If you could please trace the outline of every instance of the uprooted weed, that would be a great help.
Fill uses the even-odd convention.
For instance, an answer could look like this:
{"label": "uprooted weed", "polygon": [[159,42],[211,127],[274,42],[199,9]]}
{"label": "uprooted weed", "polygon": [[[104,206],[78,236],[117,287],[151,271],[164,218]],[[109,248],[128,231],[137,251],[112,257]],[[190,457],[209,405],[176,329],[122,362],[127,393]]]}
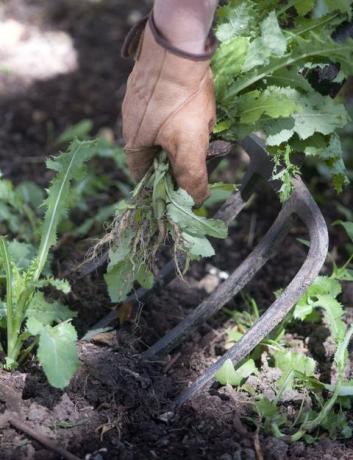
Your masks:
{"label": "uprooted weed", "polygon": [[193,210],[194,202],[191,196],[185,191],[181,189],[176,189],[166,156],[163,152],[154,162],[152,166],[135,188],[129,200],[123,200],[118,204],[116,214],[105,235],[97,242],[88,255],[88,262],[96,259],[105,251],[109,250],[109,262],[105,279],[112,302],[122,302],[132,290],[136,281],[147,289],[152,287],[157,269],[156,258],[159,250],[166,242],[172,246],[178,274],[182,276],[183,270],[179,262],[179,255],[182,254],[187,269],[189,261],[214,255],[214,249],[206,236],[211,236],[217,238],[227,238],[227,228],[223,221],[199,216]]}

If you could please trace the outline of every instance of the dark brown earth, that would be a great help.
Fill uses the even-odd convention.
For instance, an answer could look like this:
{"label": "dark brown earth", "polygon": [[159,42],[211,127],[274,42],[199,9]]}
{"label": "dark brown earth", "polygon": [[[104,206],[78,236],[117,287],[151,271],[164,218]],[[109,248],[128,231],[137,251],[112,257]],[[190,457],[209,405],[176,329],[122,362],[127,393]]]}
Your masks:
{"label": "dark brown earth", "polygon": [[[277,439],[254,432],[254,428],[240,419],[247,411],[247,396],[227,387],[203,393],[176,413],[171,410],[173,398],[204,370],[224,349],[225,332],[230,323],[227,315],[222,312],[198,330],[193,337],[165,359],[157,362],[144,362],[138,355],[180,320],[207,295],[198,283],[208,273],[204,263],[192,267],[184,282],[177,279],[145,305],[142,311],[115,331],[101,335],[92,343],[80,343],[81,368],[66,391],[52,389],[35,363],[12,374],[0,370],[0,413],[5,411],[5,402],[31,427],[55,439],[72,453],[87,460],[118,459],[219,459],[224,460],[353,459],[353,442],[330,441],[324,434],[313,446],[306,446],[301,442],[291,445]],[[55,138],[68,126],[85,118],[93,120],[95,133],[102,128],[113,130],[119,143],[120,105],[131,63],[120,59],[120,47],[130,24],[147,12],[151,2],[116,0],[3,0],[0,4],[0,23],[8,28],[0,30],[0,170],[16,183],[27,178],[45,186],[50,178],[43,160],[56,151]],[[240,217],[226,243],[216,244],[217,254],[211,264],[228,272],[245,257],[270,225],[279,208],[272,193],[264,190]],[[263,309],[274,300],[273,292],[289,283],[305,257],[305,249],[295,240],[304,233],[299,223],[293,228],[281,254],[262,270],[247,289]],[[111,310],[99,271],[80,280],[75,272],[68,275],[74,290],[67,300],[79,314],[76,324],[81,334]],[[55,459],[60,457],[7,424],[0,416],[0,460]],[[69,272],[84,256],[82,243],[69,237],[56,254],[55,268],[58,275]],[[45,58],[33,61],[33,54],[23,52],[15,62],[1,66],[6,57],[1,45],[5,29],[8,49],[29,49],[36,39]],[[331,248],[335,247],[336,261],[343,255],[344,233],[337,228],[331,228]],[[327,191],[321,205],[328,223],[336,218],[333,193]],[[318,330],[293,333],[293,338],[311,340],[313,349],[322,338]],[[353,301],[351,285],[344,292],[346,306],[352,310]],[[348,207],[353,205],[352,192],[348,190],[339,200]],[[240,296],[228,304],[229,309],[242,307],[244,302]],[[97,167],[103,171],[110,170],[112,165],[103,161]],[[323,191],[327,185],[318,183],[312,189]],[[54,43],[49,52],[46,46],[51,39]],[[113,178],[121,173],[111,172]]]}

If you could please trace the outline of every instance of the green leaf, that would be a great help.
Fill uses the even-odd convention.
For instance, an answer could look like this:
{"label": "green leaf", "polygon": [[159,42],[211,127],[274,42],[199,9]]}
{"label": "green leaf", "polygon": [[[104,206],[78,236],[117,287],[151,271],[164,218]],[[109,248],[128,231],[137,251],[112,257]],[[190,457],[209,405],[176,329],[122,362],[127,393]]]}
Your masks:
{"label": "green leaf", "polygon": [[343,267],[339,268],[336,268],[334,275],[336,280],[343,281],[353,281],[353,270]]}
{"label": "green leaf", "polygon": [[[341,385],[339,386],[338,395],[342,397],[346,397],[348,396],[352,397],[353,395],[353,384],[349,384],[351,385]],[[333,392],[335,391],[336,387],[335,385],[327,384],[325,384],[325,387],[328,391]]]}
{"label": "green leaf", "polygon": [[204,237],[197,237],[189,234],[183,231],[182,236],[183,242],[187,249],[191,254],[197,258],[200,257],[212,257],[215,253],[214,249],[208,239]]}
{"label": "green leaf", "polygon": [[274,55],[281,56],[286,52],[287,46],[287,41],[279,25],[276,14],[273,10],[268,16],[261,24],[261,32],[262,40],[265,45],[270,52]]}
{"label": "green leaf", "polygon": [[316,133],[320,133],[326,135],[334,133],[338,129],[343,127],[348,123],[349,119],[348,113],[343,105],[336,102],[328,96],[322,96],[318,94],[312,94],[309,96],[301,96],[297,93],[296,104],[300,107],[299,110],[292,114],[293,123],[287,121],[271,122],[272,124],[263,127],[268,127],[268,136],[267,141],[268,145],[278,145],[288,140],[296,133],[300,139],[308,139]]}
{"label": "green leaf", "polygon": [[315,133],[318,132],[325,135],[333,133],[336,130],[345,126],[349,121],[349,117],[347,112],[343,105],[339,104],[329,97],[317,94],[312,95],[301,99],[302,110],[293,115],[295,122],[294,130],[301,139],[307,139]]}
{"label": "green leaf", "polygon": [[77,315],[77,313],[72,311],[66,306],[57,301],[52,302],[48,302],[44,297],[44,293],[37,291],[32,298],[26,311],[26,317],[30,319],[33,318],[40,322],[43,326],[71,319]]}
{"label": "green leaf", "polygon": [[6,305],[4,302],[0,301],[0,328],[5,329],[6,327],[7,310]]}
{"label": "green leaf", "polygon": [[89,119],[85,119],[69,127],[59,136],[57,140],[57,144],[69,143],[77,139],[82,140],[86,140],[89,135],[93,127],[93,122]]}
{"label": "green leaf", "polygon": [[254,69],[250,72],[246,72],[234,82],[223,99],[222,104],[234,101],[235,96],[259,82],[262,82],[267,76],[272,75],[277,71],[296,65],[302,68],[303,63],[315,58],[320,58],[321,62],[325,58],[329,61],[340,63],[345,73],[349,74],[353,72],[353,40],[348,40],[342,43],[336,43],[328,37],[324,31],[322,36],[311,32],[305,40],[300,37],[296,38],[296,44],[289,56],[277,58],[272,57],[268,64],[258,69]]}
{"label": "green leaf", "polygon": [[38,288],[42,288],[50,286],[55,288],[56,290],[61,292],[65,294],[67,294],[71,292],[71,287],[68,281],[64,279],[59,279],[52,277],[48,277],[39,280],[35,282],[35,286]]}
{"label": "green leaf", "polygon": [[226,43],[222,43],[217,50],[212,60],[212,67],[216,78],[214,78],[216,91],[218,101],[221,102],[223,97],[226,93],[228,87],[240,73],[245,60],[249,44],[249,38],[241,37],[237,37]]}
{"label": "green leaf", "polygon": [[342,320],[343,312],[342,306],[335,298],[341,293],[342,288],[338,280],[331,277],[319,276],[315,281],[308,289],[304,295],[296,305],[293,314],[293,318],[302,320],[302,321],[312,313],[315,308],[323,308],[326,320],[327,323],[335,340],[339,340],[344,334],[344,324]]}
{"label": "green leaf", "polygon": [[77,335],[73,326],[69,322],[62,323],[54,327],[48,325],[44,325],[36,319],[32,317],[27,320],[27,329],[33,335],[39,335],[39,344],[37,354],[39,361],[42,366],[48,380],[51,385],[57,388],[63,389],[69,384],[71,379],[79,366],[79,361],[76,347]]}
{"label": "green leaf", "polygon": [[11,240],[13,241],[8,242],[8,248],[11,258],[13,262],[20,270],[28,268],[32,262],[35,256],[35,249],[32,244],[20,242],[16,240]]}
{"label": "green leaf", "polygon": [[224,385],[229,384],[233,386],[238,386],[252,374],[258,374],[258,371],[253,360],[251,359],[248,360],[236,370],[235,369],[232,361],[229,359],[225,361],[222,367],[215,375],[215,379],[220,383]]}
{"label": "green leaf", "polygon": [[137,271],[136,275],[136,279],[140,285],[146,289],[150,289],[153,287],[154,281],[154,276],[145,263],[141,264]]}
{"label": "green leaf", "polygon": [[300,109],[295,100],[298,96],[296,91],[289,88],[281,88],[270,86],[261,92],[257,90],[249,92],[243,95],[239,96],[236,111],[241,123],[251,125],[256,122],[262,117],[266,115],[268,117],[273,118],[288,117],[295,112]]}
{"label": "green leaf", "polygon": [[302,16],[304,16],[308,14],[314,8],[315,4],[315,0],[297,0],[295,3],[295,8],[298,14]]}
{"label": "green leaf", "polygon": [[133,288],[134,281],[135,277],[134,268],[132,263],[129,259],[125,259],[118,263],[111,268],[104,276],[107,285],[108,291],[110,297],[112,302],[121,302],[125,300],[126,296],[130,293]]}
{"label": "green leaf", "polygon": [[275,12],[271,12],[264,20],[261,25],[261,36],[254,39],[250,44],[246,58],[241,70],[244,73],[249,71],[255,67],[262,65],[267,65],[270,61],[270,56],[282,56],[285,54],[287,47],[287,41],[279,25]]}
{"label": "green leaf", "polygon": [[204,202],[203,207],[207,209],[208,208],[222,203],[226,201],[229,197],[231,195],[237,190],[237,185],[233,184],[221,182],[210,184],[209,188],[210,194],[206,201]]}
{"label": "green leaf", "polygon": [[348,17],[348,19],[351,19],[352,15],[352,0],[324,0],[323,4],[324,3],[326,7],[326,11],[323,12],[328,13],[334,11],[339,11],[343,13],[347,13]]}
{"label": "green leaf", "polygon": [[13,292],[14,279],[13,267],[6,240],[2,237],[0,237],[0,262],[4,267],[6,279],[6,300],[7,322],[7,334],[12,340],[14,332],[13,330],[14,320],[14,298],[17,294]]}
{"label": "green leaf", "polygon": [[24,202],[29,205],[35,210],[41,206],[44,199],[44,193],[43,189],[33,182],[29,181],[22,181],[16,188],[17,193],[21,196]]}
{"label": "green leaf", "polygon": [[330,295],[319,295],[317,300],[314,305],[323,308],[326,321],[329,328],[332,336],[338,345],[343,339],[346,331],[346,325],[342,319],[344,312],[341,304],[334,298]]}
{"label": "green leaf", "polygon": [[232,8],[229,10],[229,14],[227,14],[227,20],[219,25],[216,30],[216,36],[220,42],[224,42],[228,41],[233,38],[247,33],[250,23],[253,19],[252,12],[252,6],[251,2],[244,1],[236,8]]}
{"label": "green leaf", "polygon": [[167,207],[167,211],[168,217],[184,231],[190,234],[196,235],[200,237],[207,235],[223,239],[227,237],[227,227],[223,221],[216,219],[209,219],[197,216],[193,213],[192,209],[194,202],[190,195],[186,191],[179,189],[180,190],[169,193],[168,198],[171,200]]}
{"label": "green leaf", "polygon": [[57,240],[57,228],[61,219],[66,216],[67,208],[69,203],[71,186],[74,179],[79,179],[84,172],[84,165],[94,154],[95,143],[88,141],[84,142],[74,141],[70,146],[67,152],[62,154],[54,159],[48,160],[47,165],[49,168],[57,172],[57,173],[50,186],[45,204],[46,204],[46,211],[41,233],[41,240],[38,255],[38,267],[34,275],[34,279],[38,279],[46,263],[50,247],[54,246]]}
{"label": "green leaf", "polygon": [[277,382],[279,386],[285,385],[285,390],[291,389],[294,381],[295,373],[300,373],[307,377],[313,376],[315,371],[316,363],[312,358],[308,357],[301,353],[295,351],[289,350],[274,350],[272,354],[275,360],[275,366],[281,370],[282,374],[281,379]]}
{"label": "green leaf", "polygon": [[116,265],[123,261],[128,257],[132,250],[131,245],[134,236],[133,229],[127,228],[120,237],[118,245],[111,248],[109,252],[109,260],[108,271],[112,269]]}
{"label": "green leaf", "polygon": [[313,89],[309,82],[303,77],[302,70],[294,66],[289,66],[291,67],[281,68],[271,75],[266,76],[264,81],[268,84],[272,86],[287,87],[298,90],[301,90],[305,92],[311,92]]}
{"label": "green leaf", "polygon": [[270,401],[269,399],[265,397],[261,397],[257,402],[256,400],[255,406],[260,416],[263,417],[269,418],[273,417],[278,413],[278,409],[275,403],[275,402]]}
{"label": "green leaf", "polygon": [[337,366],[341,373],[345,372],[344,371],[347,359],[347,350],[351,339],[353,335],[353,325],[351,325],[349,329],[338,345],[334,358],[334,360]]}

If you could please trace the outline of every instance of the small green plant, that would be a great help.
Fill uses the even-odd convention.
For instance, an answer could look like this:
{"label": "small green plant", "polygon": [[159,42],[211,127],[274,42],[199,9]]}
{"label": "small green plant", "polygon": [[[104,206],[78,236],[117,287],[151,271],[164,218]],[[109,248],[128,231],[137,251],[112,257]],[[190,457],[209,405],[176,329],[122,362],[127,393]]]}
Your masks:
{"label": "small green plant", "polygon": [[[349,357],[347,350],[353,334],[353,325],[348,329],[343,319],[344,310],[338,298],[342,291],[341,281],[353,281],[352,271],[349,267],[351,257],[345,265],[339,268],[335,264],[331,276],[320,276],[310,287],[297,304],[289,318],[253,351],[250,357],[236,369],[229,359],[215,376],[220,384],[229,384],[249,393],[253,399],[253,408],[262,429],[277,437],[282,437],[289,441],[296,441],[303,438],[308,442],[312,442],[321,429],[327,430],[332,438],[350,438],[352,434],[352,427],[348,418],[348,411],[351,407],[350,397],[353,396],[353,382],[347,379],[345,372]],[[321,320],[318,311],[322,311],[322,320],[328,329],[335,348],[332,365],[332,383],[325,383],[316,376],[318,364],[314,359],[303,352],[291,349],[291,345],[287,343],[285,334],[288,327],[294,321],[302,321],[317,322]],[[259,317],[258,309],[255,302],[251,300],[252,312],[229,312],[237,324],[228,331],[227,346],[239,340]],[[267,365],[279,371],[279,377],[271,386],[274,394],[272,399],[257,393],[256,388],[247,381],[251,375],[266,375],[266,366],[260,369],[255,365],[266,358]],[[291,401],[291,393],[295,396],[292,406],[296,409],[289,414],[285,402]],[[249,422],[253,423],[253,417],[248,417]]]}
{"label": "small green plant", "polygon": [[35,242],[39,236],[39,224],[40,222],[38,209],[43,201],[44,193],[42,189],[31,181],[25,181],[15,187],[10,180],[4,179],[0,174],[0,233],[15,236],[22,241],[29,243]]}
{"label": "small green plant", "polygon": [[[120,202],[111,229],[93,249],[93,253],[91,257],[95,257],[105,247],[109,246],[109,264],[105,278],[110,296],[113,302],[122,302],[134,286],[135,281],[145,288],[149,288],[153,285],[155,266],[155,256],[162,245],[167,241],[171,242],[174,249],[174,256],[179,274],[182,276],[178,255],[183,254],[186,260],[185,264],[187,268],[189,261],[214,255],[214,250],[207,237],[222,238],[227,237],[227,228],[223,221],[204,217],[193,211],[194,200],[183,189],[176,189],[170,171],[170,167],[164,152],[155,160],[153,165],[133,191],[130,200]],[[229,186],[225,184],[215,184],[211,189],[228,189],[234,190],[234,186]]]}
{"label": "small green plant", "polygon": [[44,204],[46,210],[41,226],[40,245],[35,249],[27,244],[15,240],[8,242],[5,237],[0,237],[0,275],[2,300],[0,304],[0,338],[5,357],[4,367],[9,370],[14,369],[27,358],[33,349],[37,348],[37,356],[50,383],[55,387],[62,388],[66,386],[78,366],[76,344],[77,334],[70,321],[75,314],[67,307],[59,302],[47,302],[42,289],[50,286],[66,294],[71,290],[67,281],[53,278],[50,274],[47,264],[50,251],[56,244],[58,226],[67,213],[70,206],[70,195],[74,183],[81,180],[85,175],[85,164],[95,153],[95,143],[90,141],[80,142],[74,140],[66,152],[48,161],[46,165],[56,173],[47,192],[47,197]]}
{"label": "small green plant", "polygon": [[227,4],[218,11],[216,34],[221,43],[213,59],[218,113],[218,122],[214,130],[215,136],[228,140],[238,140],[255,131],[264,132],[268,148],[275,158],[277,165],[284,162],[285,170],[278,176],[283,182],[281,193],[283,201],[288,197],[292,189],[291,177],[300,171],[291,163],[293,154],[300,153],[324,165],[332,177],[335,189],[340,192],[348,180],[343,158],[343,151],[338,133],[351,119],[343,103],[326,95],[320,94],[309,82],[308,78],[313,71],[333,64],[337,66],[335,82],[340,82],[353,73],[353,39],[335,42],[331,37],[337,27],[352,16],[352,2],[348,0],[340,2],[322,1],[324,8],[314,10],[316,1],[296,1],[285,4],[278,0],[259,2],[251,0],[229,0]]}

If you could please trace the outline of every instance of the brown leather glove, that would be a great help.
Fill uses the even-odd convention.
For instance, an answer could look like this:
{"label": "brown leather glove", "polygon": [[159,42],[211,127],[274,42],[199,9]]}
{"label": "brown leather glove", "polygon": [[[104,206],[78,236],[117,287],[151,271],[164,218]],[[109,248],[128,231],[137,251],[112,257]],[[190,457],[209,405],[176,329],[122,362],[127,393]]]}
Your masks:
{"label": "brown leather glove", "polygon": [[215,39],[209,38],[204,55],[192,55],[174,48],[170,44],[158,31],[151,15],[132,29],[126,39],[123,49],[123,56],[134,56],[136,62],[127,83],[127,89],[122,108],[123,134],[129,170],[136,181],[141,179],[151,164],[155,155],[162,149],[166,151],[172,166],[174,176],[179,186],[184,189],[193,197],[196,204],[201,204],[208,195],[208,180],[206,166],[206,159],[209,141],[209,135],[213,128],[215,120],[215,99],[210,60],[215,48]]}

